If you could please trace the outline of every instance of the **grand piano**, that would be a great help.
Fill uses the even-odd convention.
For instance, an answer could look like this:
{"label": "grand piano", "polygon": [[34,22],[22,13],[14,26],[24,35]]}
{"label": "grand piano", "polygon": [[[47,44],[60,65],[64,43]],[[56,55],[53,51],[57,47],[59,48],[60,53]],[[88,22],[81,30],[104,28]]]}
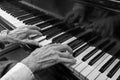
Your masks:
{"label": "grand piano", "polygon": [[[36,76],[43,80],[51,79],[60,80],[120,80],[120,41],[114,38],[104,38],[100,35],[94,32],[89,31],[91,30],[86,30],[80,27],[73,27],[69,28],[67,27],[74,26],[76,25],[68,24],[63,22],[63,17],[57,15],[53,13],[49,12],[26,1],[20,0],[16,1],[2,0],[0,3],[0,22],[2,29],[7,29],[12,30],[18,27],[29,25],[33,25],[38,27],[41,28],[41,31],[43,35],[42,37],[36,36],[38,37],[33,37],[33,40],[38,41],[39,41],[39,44],[43,46],[48,44],[55,43],[67,44],[72,48],[74,53],[73,54],[74,57],[77,61],[75,65],[68,67],[61,63],[53,66],[47,69],[42,71],[37,71]],[[9,44],[4,49],[0,51],[0,58],[5,57],[8,59],[17,60],[19,61],[30,54],[30,52],[34,50],[38,46],[28,45],[22,45],[14,44],[13,43],[11,48],[11,44]],[[119,11],[118,9],[114,9],[113,11]],[[92,0],[85,0],[87,2]],[[21,53],[19,52],[21,49]],[[13,52],[16,51],[16,53]],[[84,3],[87,4],[89,3]],[[107,9],[109,8],[108,6]],[[21,58],[16,58],[19,57]]]}

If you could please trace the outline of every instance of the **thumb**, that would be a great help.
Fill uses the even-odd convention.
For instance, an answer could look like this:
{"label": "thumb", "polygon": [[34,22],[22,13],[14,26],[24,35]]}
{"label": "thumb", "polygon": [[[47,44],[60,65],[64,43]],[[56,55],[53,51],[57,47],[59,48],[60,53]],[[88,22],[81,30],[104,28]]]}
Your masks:
{"label": "thumb", "polygon": [[39,45],[39,42],[38,42],[34,40],[24,39],[25,40],[21,40],[23,44],[24,43],[29,44],[41,47],[43,45]]}

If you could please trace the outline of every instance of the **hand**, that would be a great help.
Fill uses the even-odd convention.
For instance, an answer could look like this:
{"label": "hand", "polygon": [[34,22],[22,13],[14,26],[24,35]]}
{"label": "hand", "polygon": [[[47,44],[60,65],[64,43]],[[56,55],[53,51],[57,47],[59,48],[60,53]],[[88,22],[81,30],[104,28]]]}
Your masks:
{"label": "hand", "polygon": [[104,37],[109,37],[113,35],[113,26],[114,28],[113,24],[114,24],[112,19],[114,18],[110,17],[107,17],[109,18],[103,18],[95,21],[91,24],[88,26],[86,26],[87,31],[89,29],[90,29],[98,33],[99,33]]}
{"label": "hand", "polygon": [[76,60],[75,61],[72,55],[72,53],[73,53],[71,48],[70,47],[66,45],[56,44],[51,44],[46,46],[45,46],[37,49],[31,53],[28,57],[21,61],[21,62],[31,69],[32,71],[33,72],[44,69],[53,65],[58,64],[56,63],[61,63],[61,62],[68,65],[68,64],[70,65],[75,64]]}
{"label": "hand", "polygon": [[65,22],[69,23],[67,24],[75,23],[76,23],[76,22],[80,24],[83,20],[84,18],[85,8],[82,4],[76,3],[73,8],[73,10],[68,13],[65,18]]}
{"label": "hand", "polygon": [[[32,35],[36,35],[40,36],[43,35],[39,32],[40,30],[38,27],[34,26],[22,26],[24,27],[16,28],[16,29],[9,32],[8,34],[2,36],[4,37],[3,40],[5,42],[17,43],[22,44],[27,44],[25,43],[29,44],[36,45],[38,46],[38,42],[35,41],[28,38]],[[6,29],[5,31],[2,31],[1,34],[2,34],[6,33]]]}

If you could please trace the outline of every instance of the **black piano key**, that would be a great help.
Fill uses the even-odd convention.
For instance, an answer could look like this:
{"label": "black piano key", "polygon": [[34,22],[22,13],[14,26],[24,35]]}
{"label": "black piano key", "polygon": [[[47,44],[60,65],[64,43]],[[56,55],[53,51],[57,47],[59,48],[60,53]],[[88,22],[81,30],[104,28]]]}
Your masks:
{"label": "black piano key", "polygon": [[2,8],[2,10],[3,10],[10,14],[16,13],[24,10],[18,9],[6,8]]}
{"label": "black piano key", "polygon": [[91,32],[88,33],[81,38],[83,41],[88,42],[90,40],[92,39],[90,38],[94,38],[96,35]]}
{"label": "black piano key", "polygon": [[98,49],[102,49],[103,50],[106,45],[110,43],[110,40],[108,39],[104,41],[103,39],[104,42],[101,44],[102,43],[98,44],[100,43],[96,44],[96,45]]}
{"label": "black piano key", "polygon": [[38,23],[42,21],[45,21],[49,19],[52,19],[52,17],[45,15],[40,16],[42,15],[39,16],[25,21],[22,21],[27,24],[34,25],[32,24]]}
{"label": "black piano key", "polygon": [[112,56],[114,57],[111,57],[109,61],[104,64],[100,69],[99,71],[102,73],[112,64],[119,55],[120,51],[120,50],[116,50],[116,53]]}
{"label": "black piano key", "polygon": [[42,29],[43,28],[47,27],[48,26],[52,24],[48,22],[50,21],[37,25],[36,26]]}
{"label": "black piano key", "polygon": [[57,26],[58,27],[61,23],[59,19],[53,18],[51,19],[49,19],[44,22],[44,23],[36,25],[37,26],[42,29],[43,28],[47,27],[48,26],[52,25],[52,27],[56,27]]}
{"label": "black piano key", "polygon": [[19,17],[18,16],[18,20],[22,21],[29,18],[36,17],[34,15],[30,14],[27,15]]}
{"label": "black piano key", "polygon": [[46,39],[49,39],[57,35],[58,33],[59,35],[62,31],[62,30],[57,28],[56,26],[56,28],[54,27],[52,28],[51,28],[48,30],[44,32],[43,31],[43,35],[47,35]]}
{"label": "black piano key", "polygon": [[[84,45],[84,46],[80,48],[73,53],[73,56],[76,57],[79,55],[89,47],[88,45]],[[85,43],[86,42],[82,42],[80,43],[81,45]]]}
{"label": "black piano key", "polygon": [[67,34],[65,35],[60,38],[59,39],[59,40],[54,41],[57,43],[61,43],[73,37],[71,36],[73,35]]}
{"label": "black piano key", "polygon": [[117,71],[119,68],[120,70],[120,60],[112,69],[107,75],[109,78],[112,78]]}
{"label": "black piano key", "polygon": [[[74,54],[75,57],[78,56],[80,53],[82,53],[83,51],[86,50],[89,46],[88,44],[79,49]],[[91,41],[95,39],[96,36],[95,35],[94,36],[93,35],[91,36],[89,35],[89,33],[88,34],[84,34],[88,36],[89,35],[89,37],[87,37],[87,39],[85,40],[85,38],[86,36],[84,36],[84,40],[87,41],[87,43],[89,43]],[[83,40],[83,38],[81,38]],[[82,36],[83,37],[83,36]],[[85,43],[85,42],[84,43]]]}
{"label": "black piano key", "polygon": [[44,21],[41,19],[41,16],[37,16],[37,17],[27,20],[23,21],[24,23],[32,25],[36,23]]}
{"label": "black piano key", "polygon": [[[72,37],[74,33],[74,35],[79,32],[75,32],[79,29],[78,28],[76,29],[71,29],[67,31],[65,31],[67,32],[53,39],[53,42],[58,43],[60,42],[58,41],[62,42]],[[86,34],[86,33],[85,32],[85,34]]]}
{"label": "black piano key", "polygon": [[119,77],[118,76],[117,80],[120,80],[120,74]]}
{"label": "black piano key", "polygon": [[89,53],[82,58],[83,61],[86,61],[98,51],[98,49],[95,49]]}
{"label": "black piano key", "polygon": [[51,33],[48,35],[47,35],[46,39],[49,39],[61,33],[63,31],[59,30],[55,30],[55,31]]}
{"label": "black piano key", "polygon": [[19,11],[21,12],[17,12],[13,14],[14,13],[10,14],[15,17],[18,17],[23,15],[30,14],[28,12],[24,11]]}
{"label": "black piano key", "polygon": [[[99,60],[104,54],[110,50],[115,46],[116,42],[111,42],[113,43],[109,43],[103,50],[103,51],[93,58],[89,63],[90,66],[91,64],[91,66]],[[104,53],[104,51],[105,51],[105,52]]]}
{"label": "black piano key", "polygon": [[112,57],[108,62],[103,65],[99,71],[102,73],[114,62],[116,58],[114,57]]}
{"label": "black piano key", "polygon": [[[98,37],[92,41],[94,42],[95,41],[97,43],[93,43],[98,45],[95,47],[100,46],[102,45],[102,49],[105,45],[102,44],[104,44],[108,41],[106,40],[102,40],[101,42],[101,37]],[[99,49],[95,48],[97,49],[95,49],[83,57],[82,60],[85,61],[87,60],[96,53]]]}
{"label": "black piano key", "polygon": [[89,62],[89,66],[90,64],[91,66],[99,60],[105,53],[106,52],[102,52],[100,53]]}
{"label": "black piano key", "polygon": [[74,50],[80,46],[81,44],[79,43],[83,42],[77,39],[68,44],[73,50]]}
{"label": "black piano key", "polygon": [[3,6],[0,8],[11,14],[14,13],[18,12],[23,11],[23,10],[17,7],[13,6],[9,5],[11,6]]}
{"label": "black piano key", "polygon": [[89,42],[90,45],[96,45],[94,44],[98,43],[99,40],[99,43],[102,38],[100,36],[96,36],[91,40]]}
{"label": "black piano key", "polygon": [[[103,48],[111,41],[107,39],[106,41],[106,39],[101,41],[101,37],[100,40],[100,41],[94,45],[98,48]],[[84,56],[82,60],[85,61],[95,54],[99,49],[95,49],[89,53],[88,54]],[[99,38],[98,39],[99,41]]]}
{"label": "black piano key", "polygon": [[43,35],[47,35],[57,30],[61,30],[60,29],[56,27],[52,27],[50,28],[49,28],[45,30],[43,30],[41,31]]}

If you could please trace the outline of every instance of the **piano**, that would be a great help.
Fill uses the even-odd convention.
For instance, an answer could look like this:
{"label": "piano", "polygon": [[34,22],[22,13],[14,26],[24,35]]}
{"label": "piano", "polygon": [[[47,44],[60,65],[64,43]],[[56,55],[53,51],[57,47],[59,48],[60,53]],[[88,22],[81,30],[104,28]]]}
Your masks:
{"label": "piano", "polygon": [[[59,77],[62,77],[63,80],[120,80],[120,42],[117,40],[113,38],[104,38],[97,34],[97,33],[86,30],[79,27],[74,27],[70,29],[68,27],[74,25],[69,25],[65,23],[62,21],[62,17],[58,16],[55,15],[37,7],[37,6],[32,5],[32,4],[22,0],[18,1],[8,1],[4,0],[0,2],[0,23],[3,24],[6,28],[11,30],[22,26],[33,25],[38,27],[41,28],[41,31],[43,35],[42,37],[36,36],[31,39],[38,41],[39,41],[39,45],[41,45],[43,46],[48,44],[55,43],[67,44],[72,48],[74,53],[73,54],[74,57],[77,61],[75,65],[68,67],[62,64],[58,64],[54,66],[54,70],[60,75],[57,80],[61,78]],[[26,49],[32,49],[33,47],[29,45],[27,46],[28,48]],[[23,48],[25,47],[20,47]]]}

